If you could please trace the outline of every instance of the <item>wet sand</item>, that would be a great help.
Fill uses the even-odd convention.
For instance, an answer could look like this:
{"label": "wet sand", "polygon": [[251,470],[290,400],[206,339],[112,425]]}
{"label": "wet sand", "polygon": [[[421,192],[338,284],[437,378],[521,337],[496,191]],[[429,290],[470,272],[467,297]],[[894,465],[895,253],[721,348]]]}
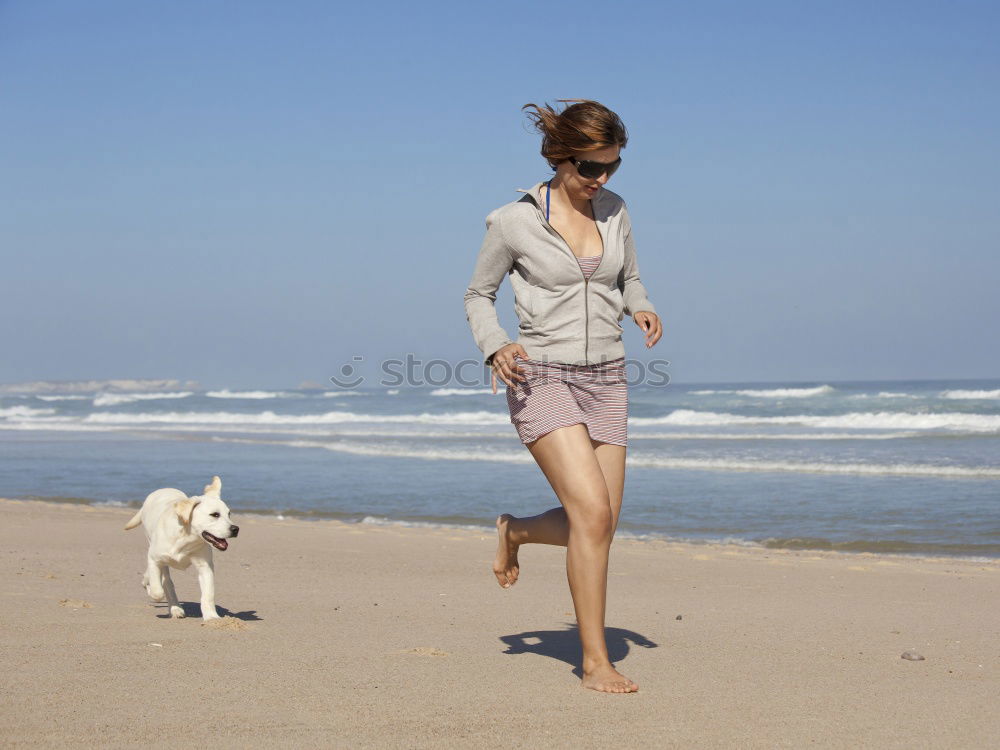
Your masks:
{"label": "wet sand", "polygon": [[[641,688],[632,695],[597,694],[579,687],[579,649],[561,547],[522,547],[520,580],[510,591],[499,588],[491,571],[496,537],[473,530],[366,526],[234,514],[242,533],[216,560],[217,601],[224,620],[202,625],[194,570],[172,572],[189,618],[172,621],[140,588],[146,547],[142,530],[121,530],[135,510],[0,500],[0,634],[0,743],[5,746],[209,744],[213,747],[278,746],[371,747],[918,747],[983,748],[1000,735],[1000,562],[616,540],[612,548],[607,625],[612,658]],[[918,662],[900,658],[907,649],[926,657]]]}

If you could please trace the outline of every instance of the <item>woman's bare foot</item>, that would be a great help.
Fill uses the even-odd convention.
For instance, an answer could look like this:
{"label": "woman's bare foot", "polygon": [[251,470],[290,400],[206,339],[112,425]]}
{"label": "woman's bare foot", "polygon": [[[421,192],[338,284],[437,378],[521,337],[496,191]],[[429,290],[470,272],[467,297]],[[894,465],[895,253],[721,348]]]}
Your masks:
{"label": "woman's bare foot", "polygon": [[493,571],[501,587],[508,588],[516,582],[519,572],[517,553],[519,545],[513,542],[510,537],[509,523],[514,517],[510,514],[501,514],[496,521],[496,525],[498,532],[498,547],[493,567]]}
{"label": "woman's bare foot", "polygon": [[583,687],[603,692],[618,693],[638,692],[638,685],[626,677],[617,672],[612,665],[609,663],[585,672],[582,682]]}

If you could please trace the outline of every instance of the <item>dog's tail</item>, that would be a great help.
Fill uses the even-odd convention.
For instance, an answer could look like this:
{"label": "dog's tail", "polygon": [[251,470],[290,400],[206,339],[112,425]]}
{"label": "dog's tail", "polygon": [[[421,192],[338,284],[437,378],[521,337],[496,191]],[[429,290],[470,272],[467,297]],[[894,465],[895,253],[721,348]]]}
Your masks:
{"label": "dog's tail", "polygon": [[129,522],[125,525],[124,529],[127,530],[133,529],[141,524],[141,510],[135,514]]}

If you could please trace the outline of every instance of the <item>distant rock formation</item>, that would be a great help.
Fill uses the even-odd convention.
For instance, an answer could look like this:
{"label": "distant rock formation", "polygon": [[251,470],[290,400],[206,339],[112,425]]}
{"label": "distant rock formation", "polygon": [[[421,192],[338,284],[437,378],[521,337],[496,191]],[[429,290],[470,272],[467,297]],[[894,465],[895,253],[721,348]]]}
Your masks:
{"label": "distant rock formation", "polygon": [[65,394],[109,392],[120,393],[183,390],[201,390],[196,381],[180,381],[176,379],[112,379],[106,380],[72,381],[39,381],[10,384],[0,384],[0,394]]}
{"label": "distant rock formation", "polygon": [[298,390],[312,390],[319,391],[326,390],[326,386],[322,384],[315,381],[310,380],[306,380],[301,382],[298,386]]}

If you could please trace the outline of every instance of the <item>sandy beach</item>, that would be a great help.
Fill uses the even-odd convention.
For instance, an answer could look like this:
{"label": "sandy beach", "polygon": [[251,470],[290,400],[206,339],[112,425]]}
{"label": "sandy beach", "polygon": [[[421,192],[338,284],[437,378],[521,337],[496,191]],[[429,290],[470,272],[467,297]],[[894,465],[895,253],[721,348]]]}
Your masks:
{"label": "sandy beach", "polygon": [[[213,746],[436,747],[988,747],[1000,736],[1000,562],[777,550],[616,539],[612,551],[607,622],[612,659],[641,689],[634,695],[600,695],[579,687],[578,646],[561,547],[523,547],[521,579],[512,590],[501,590],[490,569],[496,539],[477,530],[364,525],[238,515],[242,531],[226,553],[216,553],[217,598],[224,620],[202,625],[194,571],[173,572],[188,618],[172,621],[140,588],[146,546],[142,530],[122,531],[131,509],[0,500],[3,647],[0,651],[0,741],[4,746],[209,744]],[[926,657],[918,662],[900,658],[907,649]]]}

